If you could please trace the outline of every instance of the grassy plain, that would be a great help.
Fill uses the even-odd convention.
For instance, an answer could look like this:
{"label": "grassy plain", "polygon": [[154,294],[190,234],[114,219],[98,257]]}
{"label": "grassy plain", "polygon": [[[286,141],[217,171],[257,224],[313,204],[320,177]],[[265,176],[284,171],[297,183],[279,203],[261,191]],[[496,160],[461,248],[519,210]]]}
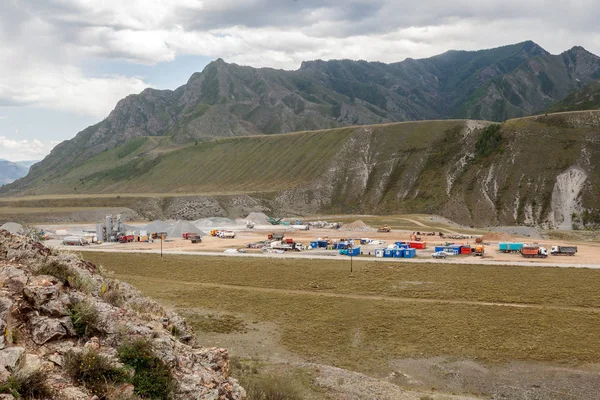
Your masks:
{"label": "grassy plain", "polygon": [[[465,358],[494,363],[515,360],[548,362],[572,365],[600,362],[600,337],[596,333],[600,322],[600,270],[483,266],[441,264],[395,264],[355,262],[356,272],[350,276],[347,262],[319,260],[290,260],[179,256],[169,256],[162,260],[154,255],[91,253],[85,257],[114,272],[117,277],[133,284],[148,295],[183,309],[206,309],[274,323],[281,329],[281,345],[307,360],[377,375],[390,373],[390,362],[398,358],[438,356]],[[203,321],[195,327],[202,329]]]}

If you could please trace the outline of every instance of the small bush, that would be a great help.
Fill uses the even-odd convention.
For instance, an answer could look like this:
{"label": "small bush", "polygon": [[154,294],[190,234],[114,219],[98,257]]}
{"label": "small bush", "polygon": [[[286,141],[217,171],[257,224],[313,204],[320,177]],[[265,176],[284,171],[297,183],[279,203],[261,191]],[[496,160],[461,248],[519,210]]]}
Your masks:
{"label": "small bush", "polygon": [[93,305],[86,301],[81,301],[76,303],[70,307],[69,311],[73,326],[77,335],[82,338],[88,338],[99,334],[97,311]]}
{"label": "small bush", "polygon": [[80,352],[69,351],[64,355],[64,369],[73,379],[82,384],[92,393],[104,398],[110,389],[112,385],[129,381],[130,377],[126,369],[114,367],[108,358],[100,354],[95,350],[91,349],[87,349]]}
{"label": "small bush", "polygon": [[295,387],[291,384],[289,380],[283,377],[271,376],[265,377],[257,377],[249,379],[242,379],[240,382],[242,386],[246,389],[248,399],[259,400],[301,400],[302,397]]}
{"label": "small bush", "polygon": [[476,154],[482,157],[486,157],[490,155],[494,152],[499,149],[502,141],[502,137],[500,131],[501,126],[498,124],[492,124],[485,128],[480,134],[477,140],[476,145]]}
{"label": "small bush", "polygon": [[122,307],[124,303],[124,298],[121,292],[117,289],[108,289],[107,291],[102,294],[102,296],[103,300],[112,305],[116,307]]}
{"label": "small bush", "polygon": [[137,341],[128,342],[120,346],[118,350],[119,358],[122,363],[135,369],[135,373],[133,378],[134,392],[137,395],[144,398],[161,399],[168,399],[173,388],[174,382],[170,373],[168,366],[153,353],[150,343],[145,340],[135,340]]}
{"label": "small bush", "polygon": [[53,398],[53,392],[46,383],[47,375],[41,371],[36,371],[27,375],[17,374],[11,377],[4,383],[0,387],[0,393],[10,394],[17,398],[34,399]]}
{"label": "small bush", "polygon": [[53,276],[63,283],[66,286],[70,286],[69,282],[69,278],[74,276],[72,269],[68,266],[64,264],[54,261],[42,265],[37,272],[38,275],[48,275]]}

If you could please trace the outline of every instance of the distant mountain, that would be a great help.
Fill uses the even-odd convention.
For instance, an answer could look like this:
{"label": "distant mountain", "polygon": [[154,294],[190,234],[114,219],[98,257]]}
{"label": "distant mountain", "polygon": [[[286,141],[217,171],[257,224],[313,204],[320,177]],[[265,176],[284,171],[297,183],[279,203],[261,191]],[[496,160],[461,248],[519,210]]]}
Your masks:
{"label": "distant mountain", "polygon": [[31,164],[26,164],[29,162],[13,162],[6,160],[0,159],[0,185],[4,185],[10,183],[27,175],[29,168]]}
{"label": "distant mountain", "polygon": [[[245,67],[227,63],[220,59],[208,64],[202,72],[194,73],[186,84],[173,91],[149,89],[121,100],[105,120],[80,132],[74,139],[61,143],[41,162],[33,166],[27,177],[1,190],[15,192],[29,187],[35,182],[61,178],[71,170],[86,163],[90,158],[140,137],[166,136],[175,145],[227,137],[282,133],[413,120],[468,118],[498,121],[542,112],[574,91],[600,77],[600,58],[580,47],[575,47],[559,55],[552,55],[532,41],[492,49],[476,51],[450,51],[431,58],[387,64],[376,62],[341,60],[304,62],[297,71]],[[135,154],[134,147],[123,146],[119,155],[129,161]]]}
{"label": "distant mountain", "polygon": [[600,109],[600,78],[599,80],[594,81],[581,89],[571,94],[561,101],[552,106],[549,110],[549,112],[558,112],[582,110],[589,110]]}

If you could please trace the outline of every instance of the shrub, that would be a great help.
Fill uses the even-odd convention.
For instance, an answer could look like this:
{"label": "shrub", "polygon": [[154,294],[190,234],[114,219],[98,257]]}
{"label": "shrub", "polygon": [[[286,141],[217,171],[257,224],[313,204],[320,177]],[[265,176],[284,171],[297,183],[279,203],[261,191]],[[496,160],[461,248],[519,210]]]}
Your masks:
{"label": "shrub", "polygon": [[70,307],[69,312],[76,334],[82,338],[88,338],[99,334],[97,311],[95,307],[90,303],[86,301],[81,301],[74,304]]}
{"label": "shrub", "polygon": [[476,154],[482,157],[486,157],[490,155],[495,151],[499,149],[502,141],[502,137],[500,131],[501,126],[498,124],[492,124],[485,128],[480,134],[477,140],[476,145]]}
{"label": "shrub", "polygon": [[47,377],[46,373],[39,370],[26,375],[18,374],[12,376],[4,383],[0,387],[0,393],[10,394],[17,398],[33,399],[48,398],[53,398],[53,392],[46,383]]}
{"label": "shrub", "polygon": [[41,266],[36,273],[39,275],[50,275],[55,277],[66,286],[89,294],[93,288],[93,284],[90,279],[85,278],[72,268],[64,264],[57,261],[52,261]]}
{"label": "shrub", "polygon": [[107,291],[102,294],[102,298],[108,303],[116,307],[122,307],[124,303],[124,298],[120,290],[116,289],[108,289]]}
{"label": "shrub", "polygon": [[291,384],[289,380],[282,377],[269,376],[265,377],[257,377],[249,379],[243,379],[240,381],[241,385],[245,388],[249,399],[258,400],[299,400],[303,398],[298,392],[296,388]]}
{"label": "shrub", "polygon": [[146,340],[139,340],[128,342],[121,345],[118,350],[119,358],[122,363],[135,369],[135,373],[133,377],[134,393],[144,398],[163,399],[167,399],[172,391],[174,382],[169,370],[168,366],[153,353],[150,343]]}
{"label": "shrub", "polygon": [[95,350],[90,348],[80,352],[68,351],[64,357],[64,368],[71,378],[84,385],[91,392],[102,398],[105,397],[112,385],[129,381],[130,377],[126,369],[114,367],[110,361],[106,356],[100,354]]}
{"label": "shrub", "polygon": [[65,286],[69,286],[69,277],[74,276],[73,272],[70,267],[66,265],[56,261],[52,261],[43,265],[38,269],[37,274],[40,275],[48,275],[53,276],[63,283]]}

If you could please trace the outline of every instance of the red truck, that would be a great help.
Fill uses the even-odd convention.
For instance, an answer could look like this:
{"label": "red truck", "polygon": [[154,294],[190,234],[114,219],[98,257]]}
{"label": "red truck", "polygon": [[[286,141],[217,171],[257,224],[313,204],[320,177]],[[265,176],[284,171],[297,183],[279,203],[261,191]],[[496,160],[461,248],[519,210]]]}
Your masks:
{"label": "red truck", "polygon": [[135,236],[133,235],[123,235],[118,238],[119,243],[125,243],[134,242],[135,238]]}
{"label": "red truck", "polygon": [[548,252],[546,248],[537,246],[525,246],[521,249],[521,253],[523,257],[528,258],[547,258],[548,256]]}
{"label": "red truck", "polygon": [[184,238],[182,239],[187,239],[191,236],[195,236],[198,234],[194,233],[188,232],[187,233],[183,233],[182,237]]}

